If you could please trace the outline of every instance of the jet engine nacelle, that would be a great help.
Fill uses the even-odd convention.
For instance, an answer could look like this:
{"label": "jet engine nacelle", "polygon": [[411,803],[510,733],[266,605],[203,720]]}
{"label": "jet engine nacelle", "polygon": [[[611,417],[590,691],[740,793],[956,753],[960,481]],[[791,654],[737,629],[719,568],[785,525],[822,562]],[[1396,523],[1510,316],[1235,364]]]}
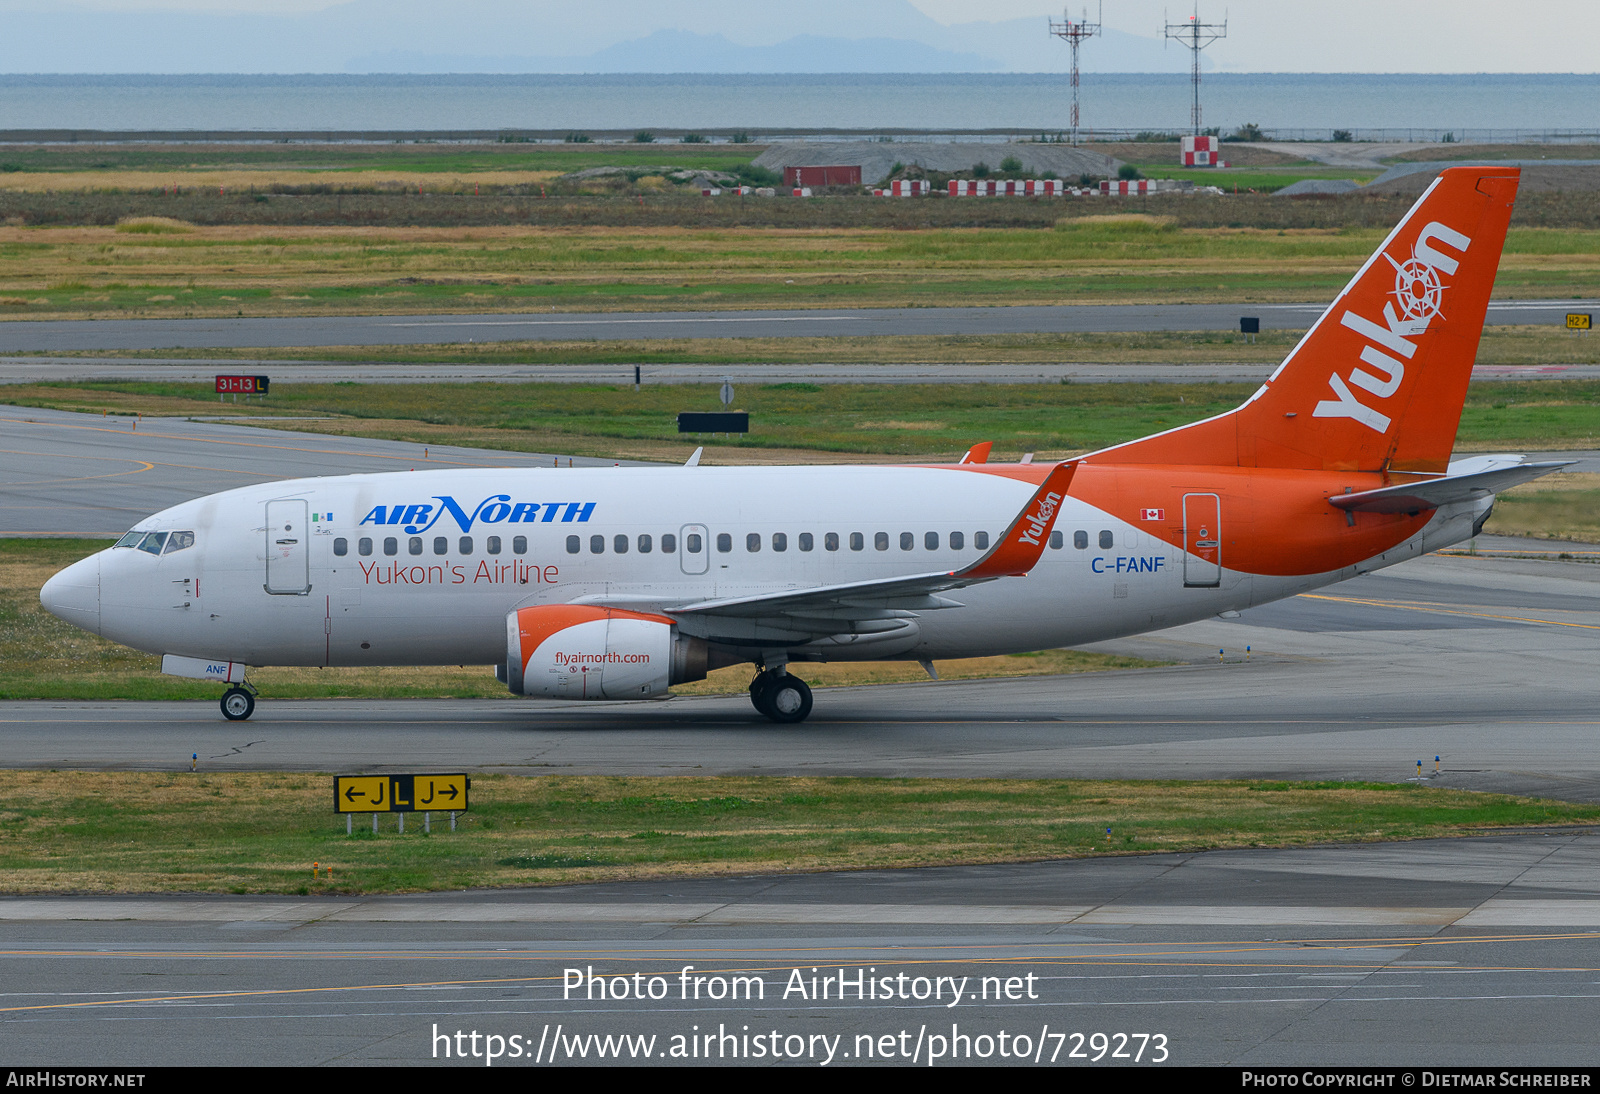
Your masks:
{"label": "jet engine nacelle", "polygon": [[570,605],[548,605],[522,608],[508,614],[505,683],[514,694],[553,699],[590,700],[654,699],[663,696],[670,685],[705,678],[708,648],[705,641],[679,634],[673,621],[666,617],[616,609]]}

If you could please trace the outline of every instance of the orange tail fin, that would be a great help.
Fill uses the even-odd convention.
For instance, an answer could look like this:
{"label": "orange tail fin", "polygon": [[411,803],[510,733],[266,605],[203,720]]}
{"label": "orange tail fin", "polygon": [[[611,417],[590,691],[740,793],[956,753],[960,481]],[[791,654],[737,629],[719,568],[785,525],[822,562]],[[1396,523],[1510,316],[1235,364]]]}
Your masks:
{"label": "orange tail fin", "polygon": [[1518,185],[1519,171],[1513,168],[1457,167],[1445,169],[1264,385],[1245,404],[1230,413],[1096,453],[1092,462],[1186,464],[1307,469],[1445,471],[1454,441]]}

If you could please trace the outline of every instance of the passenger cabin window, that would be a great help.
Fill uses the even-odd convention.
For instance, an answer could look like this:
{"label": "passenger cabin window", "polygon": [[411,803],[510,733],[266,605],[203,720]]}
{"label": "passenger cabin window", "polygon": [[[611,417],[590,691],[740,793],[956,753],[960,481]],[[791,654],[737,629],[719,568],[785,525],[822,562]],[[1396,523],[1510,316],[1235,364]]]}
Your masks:
{"label": "passenger cabin window", "polygon": [[637,537],[637,549],[640,554],[648,554],[652,552],[653,546],[652,536],[648,534],[642,534]]}
{"label": "passenger cabin window", "polygon": [[502,539],[498,536],[488,536],[486,539],[486,552],[491,555],[499,555],[502,551]]}
{"label": "passenger cabin window", "polygon": [[964,547],[964,534],[959,531],[950,532],[949,545],[952,550],[962,550]]}
{"label": "passenger cabin window", "polygon": [[398,552],[398,540],[394,537],[387,537],[384,541],[384,554],[387,556],[395,556]]}
{"label": "passenger cabin window", "polygon": [[1063,548],[1064,544],[1064,539],[1063,534],[1059,531],[1052,531],[1049,538],[1049,546],[1053,549],[1059,550]]}
{"label": "passenger cabin window", "polygon": [[630,546],[629,536],[623,534],[614,535],[613,542],[613,549],[616,554],[626,554]]}
{"label": "passenger cabin window", "polygon": [[1114,539],[1112,531],[1108,530],[1103,530],[1099,532],[1098,542],[1100,549],[1111,549],[1114,543]]}
{"label": "passenger cabin window", "polygon": [[370,556],[373,552],[373,540],[369,537],[364,537],[358,540],[358,553],[362,556]]}
{"label": "passenger cabin window", "polygon": [[458,547],[459,554],[468,555],[472,554],[474,546],[473,538],[469,536],[464,536],[459,538]]}
{"label": "passenger cabin window", "polygon": [[746,536],[746,546],[747,552],[754,553],[761,551],[761,537],[759,533],[748,533]]}
{"label": "passenger cabin window", "polygon": [[423,553],[423,542],[421,537],[410,537],[408,544],[408,551],[410,555],[419,556]]}
{"label": "passenger cabin window", "polygon": [[859,532],[852,532],[849,538],[849,543],[851,551],[860,551],[864,549],[865,542],[863,533]]}
{"label": "passenger cabin window", "polygon": [[987,550],[989,546],[989,534],[985,531],[979,531],[974,534],[974,545],[976,549],[983,550]]}
{"label": "passenger cabin window", "polygon": [[342,557],[348,554],[348,540],[342,537],[333,539],[333,555]]}
{"label": "passenger cabin window", "polygon": [[930,531],[925,533],[924,540],[925,549],[930,551],[939,549],[939,533]]}
{"label": "passenger cabin window", "polygon": [[776,552],[783,552],[787,550],[788,540],[786,533],[774,533],[772,537],[772,549]]}
{"label": "passenger cabin window", "polygon": [[447,537],[441,536],[433,538],[433,553],[436,555],[444,555],[448,553],[449,546]]}
{"label": "passenger cabin window", "polygon": [[[672,534],[663,534],[661,537],[661,549],[663,553],[671,554],[676,552],[677,548],[676,536]],[[698,553],[700,549],[699,540],[699,536],[693,536],[695,543],[691,549],[691,553]]]}
{"label": "passenger cabin window", "polygon": [[825,534],[824,542],[825,550],[832,552],[840,550],[840,539],[837,533],[830,532]]}
{"label": "passenger cabin window", "polygon": [[596,555],[603,554],[605,550],[605,539],[603,535],[591,535],[589,545],[591,553]]}
{"label": "passenger cabin window", "polygon": [[[522,555],[527,553],[528,545],[527,537],[523,536],[515,536],[512,542],[512,549],[514,554]],[[576,553],[575,549],[569,547],[569,553]]]}
{"label": "passenger cabin window", "polygon": [[909,532],[902,532],[899,537],[899,545],[901,550],[905,551],[909,551],[913,549],[915,545],[915,537],[913,533]]}
{"label": "passenger cabin window", "polygon": [[876,532],[874,538],[874,546],[877,551],[886,551],[889,546],[889,537],[887,532]]}
{"label": "passenger cabin window", "polygon": [[575,554],[579,553],[581,546],[580,536],[570,535],[566,539],[566,549],[568,554]]}
{"label": "passenger cabin window", "polygon": [[801,533],[798,537],[798,546],[800,551],[805,552],[810,552],[814,550],[814,536],[810,533]]}
{"label": "passenger cabin window", "polygon": [[732,539],[730,534],[726,533],[718,533],[716,540],[716,546],[719,553],[727,553],[732,551]]}
{"label": "passenger cabin window", "polygon": [[1074,547],[1081,550],[1087,548],[1089,544],[1088,533],[1084,530],[1078,530],[1074,532],[1073,542]]}
{"label": "passenger cabin window", "polygon": [[169,536],[163,553],[169,554],[193,547],[195,540],[195,533],[191,531],[174,531]]}

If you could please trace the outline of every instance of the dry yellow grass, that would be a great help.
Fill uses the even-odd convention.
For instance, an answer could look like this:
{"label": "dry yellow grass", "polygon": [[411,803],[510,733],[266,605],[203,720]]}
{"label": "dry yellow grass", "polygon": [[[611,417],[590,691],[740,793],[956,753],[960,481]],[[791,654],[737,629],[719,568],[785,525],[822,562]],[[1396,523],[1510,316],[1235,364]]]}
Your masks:
{"label": "dry yellow grass", "polygon": [[1484,529],[1487,533],[1589,543],[1600,542],[1600,473],[1557,473],[1502,493],[1497,499],[1494,512]]}
{"label": "dry yellow grass", "polygon": [[[304,311],[401,314],[450,307],[570,308],[620,310],[762,306],[824,307],[850,301],[885,307],[971,302],[978,285],[986,302],[1135,302],[1158,298],[1283,300],[1330,295],[1365,254],[1365,237],[1345,239],[1317,231],[1271,233],[1206,229],[1125,233],[1131,240],[1100,242],[1116,225],[1067,232],[968,230],[901,232],[868,229],[543,228],[535,226],[413,229],[202,227],[181,235],[132,236],[103,228],[0,228],[0,293],[36,293],[56,283],[67,287],[40,314],[271,314]],[[1502,282],[1548,293],[1600,281],[1600,253],[1570,253],[1535,242],[1528,253],[1509,248],[1501,265]],[[91,307],[108,284],[196,288],[200,296],[159,306]],[[240,302],[217,298],[217,293],[266,288],[277,295]],[[506,199],[507,218],[533,215],[526,199]],[[322,290],[342,290],[298,306],[289,299]],[[458,295],[467,286],[486,295],[483,302]],[[370,288],[371,297],[343,291]]]}

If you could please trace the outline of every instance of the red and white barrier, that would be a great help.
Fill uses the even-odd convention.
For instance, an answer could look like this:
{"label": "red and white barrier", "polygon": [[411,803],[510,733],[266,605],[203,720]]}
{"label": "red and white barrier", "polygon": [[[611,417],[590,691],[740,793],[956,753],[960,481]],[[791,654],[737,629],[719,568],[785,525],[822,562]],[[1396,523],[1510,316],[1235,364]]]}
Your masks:
{"label": "red and white barrier", "polygon": [[894,180],[886,194],[901,197],[920,196],[927,195],[930,191],[930,183],[926,180]]}
{"label": "red and white barrier", "polygon": [[1100,192],[1102,196],[1118,196],[1141,195],[1162,192],[1190,192],[1190,184],[1184,180],[1166,179],[1140,179],[1136,180],[1105,180],[1100,183]]}
{"label": "red and white barrier", "polygon": [[951,179],[948,184],[948,195],[953,196],[1062,196],[1067,192],[1065,184],[1062,180],[975,180]]}

